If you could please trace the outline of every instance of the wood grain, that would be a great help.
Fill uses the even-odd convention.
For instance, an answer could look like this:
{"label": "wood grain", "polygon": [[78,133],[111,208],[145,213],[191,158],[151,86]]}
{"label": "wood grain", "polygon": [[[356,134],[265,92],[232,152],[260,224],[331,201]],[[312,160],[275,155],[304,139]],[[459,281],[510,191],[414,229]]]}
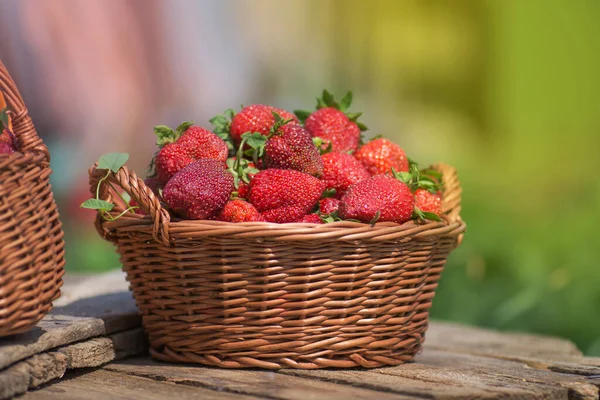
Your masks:
{"label": "wood grain", "polygon": [[6,399],[23,393],[30,389],[33,389],[52,380],[63,377],[68,369],[96,367],[111,361],[145,352],[147,346],[145,338],[140,328],[114,334],[107,337],[90,339],[85,341],[61,347],[54,350],[34,355],[13,365],[6,369],[0,371],[0,399]]}
{"label": "wood grain", "polygon": [[233,370],[217,368],[167,364],[154,361],[147,358],[138,358],[106,365],[103,369],[128,375],[142,377],[175,383],[179,385],[204,387],[219,392],[233,392],[256,396],[267,399],[304,400],[308,398],[315,400],[348,399],[380,399],[385,400],[411,398],[402,396],[398,393],[375,392],[357,387],[352,388],[341,384],[304,379],[296,376],[261,370]]}
{"label": "wood grain", "polygon": [[158,382],[154,380],[121,374],[105,370],[96,370],[57,383],[51,386],[25,394],[21,399],[26,400],[125,400],[137,399],[152,400],[177,399],[234,400],[248,400],[257,398],[241,394],[218,392],[200,387],[194,387],[164,382]]}

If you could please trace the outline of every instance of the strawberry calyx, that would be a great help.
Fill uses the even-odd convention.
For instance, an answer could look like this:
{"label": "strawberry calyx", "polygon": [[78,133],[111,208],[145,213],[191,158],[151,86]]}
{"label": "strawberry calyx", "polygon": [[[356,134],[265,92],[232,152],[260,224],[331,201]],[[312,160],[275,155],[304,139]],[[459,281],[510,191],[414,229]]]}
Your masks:
{"label": "strawberry calyx", "polygon": [[156,145],[160,148],[164,147],[167,144],[176,142],[187,129],[194,125],[194,121],[183,121],[175,130],[165,125],[158,125],[154,127],[154,132],[157,137]]}
{"label": "strawberry calyx", "polygon": [[[320,137],[312,137],[313,144],[316,146],[319,151],[321,156],[322,155],[332,152],[332,149],[333,145],[331,141],[325,141]],[[323,146],[326,142],[328,146]]]}
{"label": "strawberry calyx", "polygon": [[430,220],[434,221],[439,222],[441,221],[440,217],[436,214],[431,212],[425,212],[421,210],[417,207],[415,206],[413,210],[413,212],[412,219],[419,220],[419,221]]}
{"label": "strawberry calyx", "polygon": [[[354,113],[347,112],[347,111],[351,105],[353,96],[352,91],[348,91],[339,102],[336,101],[334,95],[325,89],[322,94],[322,97],[317,97],[317,104],[316,109],[329,108],[333,108],[342,111],[347,116],[349,120],[357,124],[357,125],[361,131],[365,131],[368,129],[366,125],[358,121],[358,118],[364,113],[360,112]],[[295,110],[294,113],[303,124],[307,118],[312,114],[312,111],[304,110]]]}
{"label": "strawberry calyx", "polygon": [[229,152],[230,157],[235,154],[235,148],[233,144],[233,140],[230,134],[231,122],[236,113],[233,109],[227,109],[220,115],[218,115],[210,119],[209,122],[214,125],[213,133],[214,133],[219,137],[224,140],[227,145]]}
{"label": "strawberry calyx", "polygon": [[234,179],[234,185],[237,190],[241,182],[250,183],[250,176],[259,172],[259,170],[253,166],[252,166],[250,161],[242,157],[237,156],[235,159],[231,158],[227,159],[226,163],[228,171],[233,175]]}
{"label": "strawberry calyx", "polygon": [[268,137],[269,138],[273,136],[280,135],[282,133],[278,132],[281,127],[293,121],[293,118],[285,119],[278,113],[272,110],[272,114],[275,120],[275,122],[271,128]]}
{"label": "strawberry calyx", "polygon": [[409,172],[398,172],[392,167],[392,175],[397,179],[401,181],[407,185],[413,193],[418,189],[424,189],[434,194],[443,190],[442,177],[441,173],[431,168],[420,170],[418,164],[411,160],[409,160]]}
{"label": "strawberry calyx", "polygon": [[263,135],[258,132],[247,132],[241,135],[242,140],[238,148],[236,155],[236,160],[240,160],[245,157],[251,157],[255,164],[258,165],[258,160],[263,158],[267,141],[274,136],[282,135],[282,133],[278,130],[283,126],[293,121],[293,119],[283,119],[277,112],[273,111],[272,112],[275,122],[273,126],[272,126],[268,135]]}

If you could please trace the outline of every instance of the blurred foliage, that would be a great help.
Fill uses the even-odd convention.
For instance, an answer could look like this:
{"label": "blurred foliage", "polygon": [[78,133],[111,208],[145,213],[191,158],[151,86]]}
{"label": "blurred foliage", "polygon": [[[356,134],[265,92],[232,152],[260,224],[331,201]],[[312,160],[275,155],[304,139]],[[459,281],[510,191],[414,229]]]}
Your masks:
{"label": "blurred foliage", "polygon": [[[450,257],[434,302],[433,317],[498,328],[560,335],[574,340],[585,353],[600,356],[600,267],[600,180],[595,174],[600,168],[600,34],[600,2],[591,0],[563,1],[552,0],[508,1],[315,1],[285,3],[287,8],[300,16],[295,20],[273,18],[273,13],[283,12],[268,2],[252,2],[253,9],[270,23],[253,25],[244,32],[252,38],[264,38],[264,47],[255,54],[264,62],[255,78],[254,99],[237,99],[233,93],[231,104],[250,101],[271,102],[291,109],[311,105],[314,97],[324,86],[341,93],[351,87],[355,92],[355,109],[366,111],[364,120],[374,134],[384,133],[399,143],[416,159],[425,162],[443,161],[457,166],[464,186],[462,215],[469,228],[461,247]],[[111,245],[98,240],[95,230],[88,234],[68,226],[68,268],[72,270],[113,268],[118,262]],[[303,10],[319,7],[320,12],[309,13]],[[284,45],[293,41],[293,51]]]}

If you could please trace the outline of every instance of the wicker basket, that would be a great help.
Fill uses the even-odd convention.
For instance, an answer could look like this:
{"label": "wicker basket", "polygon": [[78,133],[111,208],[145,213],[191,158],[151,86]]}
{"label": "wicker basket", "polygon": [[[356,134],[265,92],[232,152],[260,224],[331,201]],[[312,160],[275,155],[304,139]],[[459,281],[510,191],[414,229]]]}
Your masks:
{"label": "wicker basket", "polygon": [[[228,368],[252,367],[269,368],[375,367],[400,364],[410,360],[420,349],[428,323],[428,313],[441,271],[448,255],[460,241],[465,225],[460,218],[460,187],[455,171],[448,166],[436,165],[444,175],[445,190],[443,222],[393,224],[380,222],[374,226],[351,222],[316,224],[230,223],[214,221],[172,220],[160,202],[136,175],[125,167],[110,176],[100,187],[101,198],[117,205],[112,212],[117,216],[125,207],[113,191],[116,185],[128,193],[150,216],[141,216],[128,213],[113,222],[97,217],[96,226],[103,237],[115,243],[150,340],[152,356],[160,360],[197,363]],[[95,194],[98,182],[106,173],[94,167],[90,171],[91,190]]]}
{"label": "wicker basket", "polygon": [[0,61],[0,108],[7,104],[10,111],[10,124],[21,149],[9,155],[0,154],[0,337],[25,332],[34,326],[52,308],[52,302],[60,296],[64,261],[64,250],[63,235],[57,209],[49,182],[49,154],[46,147],[38,136],[21,97],[5,67]]}

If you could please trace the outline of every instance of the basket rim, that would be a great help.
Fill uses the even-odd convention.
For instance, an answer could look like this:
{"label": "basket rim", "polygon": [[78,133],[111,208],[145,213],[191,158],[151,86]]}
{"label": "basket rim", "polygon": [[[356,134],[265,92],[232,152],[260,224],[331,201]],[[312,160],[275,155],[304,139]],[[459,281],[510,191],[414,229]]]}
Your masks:
{"label": "basket rim", "polygon": [[[361,240],[376,241],[388,241],[404,239],[462,235],[466,229],[466,224],[459,218],[452,220],[444,215],[441,222],[430,221],[424,222],[409,221],[402,224],[391,222],[384,222],[373,224],[343,221],[324,224],[306,223],[288,223],[282,224],[267,222],[247,222],[237,223],[220,221],[200,220],[172,220],[167,224],[171,245],[174,241],[221,237],[243,239],[268,239],[286,241],[313,241],[317,240],[340,241],[357,241]],[[104,237],[110,240],[113,232],[145,233],[153,234],[154,222],[151,217],[134,214],[130,214],[113,221],[103,220],[101,216],[97,216]]]}
{"label": "basket rim", "polygon": [[95,164],[89,171],[90,181],[90,190],[94,195],[99,188],[100,198],[117,204],[110,213],[114,216],[122,213],[127,207],[114,191],[113,183],[130,195],[148,215],[144,216],[132,213],[125,213],[115,220],[105,220],[99,211],[96,216],[96,227],[101,236],[108,240],[115,242],[118,235],[124,233],[130,235],[136,233],[151,234],[155,240],[167,246],[173,245],[174,239],[178,241],[214,237],[244,238],[261,240],[266,238],[285,241],[313,241],[317,240],[340,241],[360,240],[381,241],[437,236],[456,235],[460,244],[466,226],[460,216],[460,205],[461,189],[455,169],[444,164],[435,164],[435,168],[442,171],[444,183],[442,221],[438,222],[433,221],[421,222],[409,221],[402,224],[391,222],[381,222],[373,224],[345,221],[324,224],[304,223],[290,223],[250,222],[240,223],[206,220],[186,220],[172,217],[162,203],[137,175],[125,166],[113,173],[109,171],[108,175]]}

